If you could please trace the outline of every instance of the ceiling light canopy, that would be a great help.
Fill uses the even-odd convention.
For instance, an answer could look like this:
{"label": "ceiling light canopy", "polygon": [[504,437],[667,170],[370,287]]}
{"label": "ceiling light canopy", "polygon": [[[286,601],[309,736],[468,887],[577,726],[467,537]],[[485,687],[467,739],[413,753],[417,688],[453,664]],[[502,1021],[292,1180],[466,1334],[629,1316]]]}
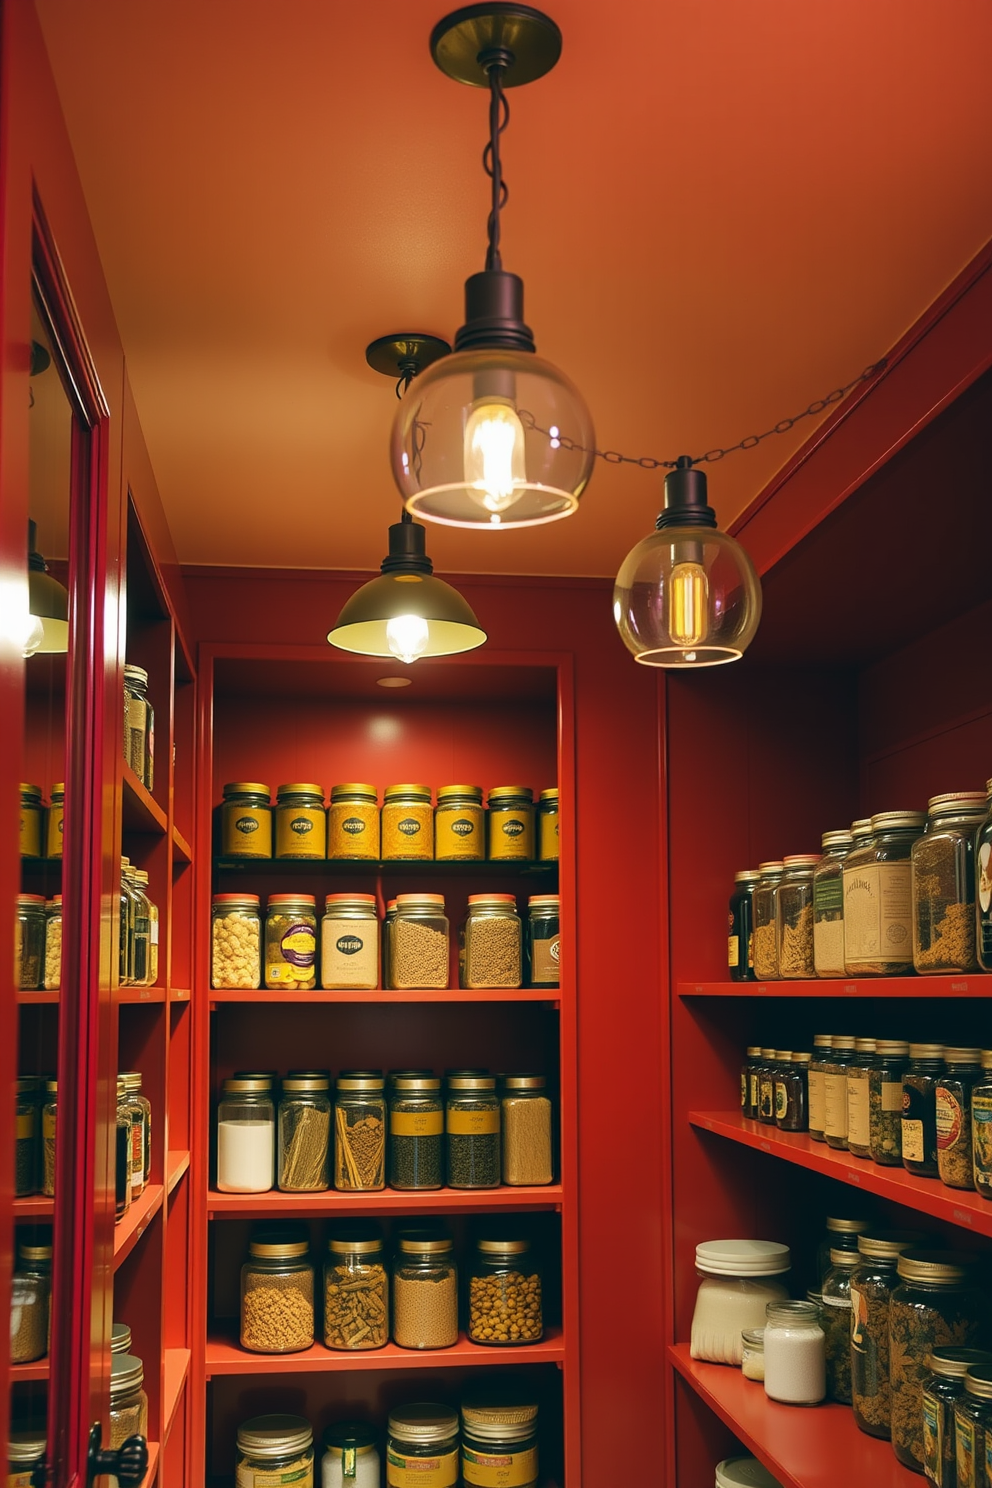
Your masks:
{"label": "ceiling light canopy", "polygon": [[28,559],[29,615],[23,642],[23,656],[28,657],[40,653],[67,653],[69,644],[68,591],[48,571],[44,558],[37,548],[36,522],[28,520]]}

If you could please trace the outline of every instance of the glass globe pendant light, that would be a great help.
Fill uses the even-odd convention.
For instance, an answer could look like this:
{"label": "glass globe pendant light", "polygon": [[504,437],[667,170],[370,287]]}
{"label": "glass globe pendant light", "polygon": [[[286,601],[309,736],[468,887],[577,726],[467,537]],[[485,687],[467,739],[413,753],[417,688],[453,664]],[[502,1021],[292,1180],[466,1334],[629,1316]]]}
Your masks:
{"label": "glass globe pendant light", "polygon": [[757,631],[762,605],[760,581],[746,552],[732,537],[718,530],[714,511],[707,503],[707,477],[683,455],[665,478],[665,506],[657,520],[655,532],[637,544],[621,565],[614,589],[614,619],[624,644],[640,664],[673,669],[686,669],[718,665],[739,659]]}
{"label": "glass globe pendant light", "polygon": [[533,333],[523,320],[523,281],[502,268],[499,216],[508,196],[500,155],[500,137],[510,115],[504,89],[529,83],[552,69],[561,52],[561,34],[554,22],[530,6],[490,3],[461,9],[438,23],[431,37],[432,58],[451,79],[490,90],[490,138],[482,160],[493,185],[485,269],[467,279],[465,323],[456,333],[454,354],[437,362],[411,385],[400,403],[392,431],[391,460],[394,477],[410,513],[443,525],[491,530],[539,525],[565,518],[575,511],[593,468],[595,437],[591,417],[579,392],[562,372],[536,355]]}

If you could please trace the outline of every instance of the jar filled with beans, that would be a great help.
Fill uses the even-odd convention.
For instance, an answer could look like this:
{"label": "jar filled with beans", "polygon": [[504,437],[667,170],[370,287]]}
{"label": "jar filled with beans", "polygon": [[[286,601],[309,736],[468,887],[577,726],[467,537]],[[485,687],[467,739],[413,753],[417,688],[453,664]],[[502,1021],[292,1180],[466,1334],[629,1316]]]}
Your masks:
{"label": "jar filled with beans", "polygon": [[447,1161],[447,1180],[450,1187],[464,1189],[497,1187],[500,1183],[500,1103],[494,1076],[472,1072],[449,1075],[446,1108]]}
{"label": "jar filled with beans", "polygon": [[380,853],[380,820],[377,792],[374,785],[365,783],[346,783],[332,786],[328,816],[328,859],[378,860]]}
{"label": "jar filled with beans", "polygon": [[389,923],[388,940],[389,986],[394,990],[431,989],[446,989],[449,981],[449,926],[443,895],[424,893],[397,895],[395,915]]}
{"label": "jar filled with beans", "polygon": [[272,990],[310,990],[316,986],[317,921],[315,896],[298,894],[274,894],[269,897],[265,928],[265,987]]}
{"label": "jar filled with beans", "polygon": [[213,895],[211,932],[212,942],[211,984],[214,989],[258,990],[261,983],[261,916],[259,895],[254,894],[231,894]]}
{"label": "jar filled with beans", "polygon": [[383,860],[432,860],[434,856],[434,821],[430,787],[422,784],[401,784],[386,786],[381,816],[381,852]]}
{"label": "jar filled with beans", "polygon": [[413,1231],[400,1235],[393,1273],[393,1340],[399,1347],[428,1350],[454,1346],[458,1337],[458,1279],[451,1238],[429,1231]]}
{"label": "jar filled with beans", "polygon": [[327,1348],[360,1351],[382,1348],[389,1339],[388,1283],[383,1258],[382,1237],[367,1227],[357,1228],[333,1237],[328,1242],[329,1255],[324,1268],[324,1341]]}
{"label": "jar filled with beans", "polygon": [[469,1338],[476,1343],[497,1346],[537,1343],[543,1336],[542,1288],[541,1271],[531,1254],[531,1245],[528,1239],[482,1238],[477,1241],[469,1275]]}
{"label": "jar filled with beans", "polygon": [[314,1340],[314,1273],[309,1257],[309,1242],[301,1228],[261,1230],[250,1242],[248,1260],[241,1270],[241,1318],[240,1339],[242,1347],[252,1352],[276,1354],[297,1352],[310,1347]]}
{"label": "jar filled with beans", "polygon": [[461,933],[460,984],[465,989],[490,988],[519,988],[522,984],[522,930],[514,896],[510,894],[475,894],[468,897],[468,911]]}

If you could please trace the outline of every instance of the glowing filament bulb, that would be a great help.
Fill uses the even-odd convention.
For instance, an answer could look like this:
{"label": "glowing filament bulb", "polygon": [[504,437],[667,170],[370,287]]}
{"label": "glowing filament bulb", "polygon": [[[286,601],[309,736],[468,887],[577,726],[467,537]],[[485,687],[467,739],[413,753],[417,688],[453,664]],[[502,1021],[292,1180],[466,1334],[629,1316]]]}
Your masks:
{"label": "glowing filament bulb", "polygon": [[706,572],[702,564],[695,562],[677,562],[673,568],[669,584],[669,628],[672,641],[675,645],[686,648],[696,647],[705,639],[708,628],[707,616],[709,588]]}
{"label": "glowing filament bulb", "polygon": [[426,651],[429,640],[429,623],[419,615],[407,614],[391,618],[386,625],[386,639],[391,653],[404,663],[412,664]]}
{"label": "glowing filament bulb", "polygon": [[526,482],[524,431],[520,420],[512,406],[506,403],[487,401],[479,404],[470,415],[466,424],[464,440],[464,460],[465,482],[473,492],[479,493],[482,505],[490,512],[497,513],[507,510],[517,500]]}

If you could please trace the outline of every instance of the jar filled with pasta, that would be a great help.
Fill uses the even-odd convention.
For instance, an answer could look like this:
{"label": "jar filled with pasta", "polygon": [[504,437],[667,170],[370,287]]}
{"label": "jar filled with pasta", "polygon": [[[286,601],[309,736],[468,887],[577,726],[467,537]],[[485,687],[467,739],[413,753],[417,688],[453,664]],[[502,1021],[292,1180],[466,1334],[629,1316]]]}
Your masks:
{"label": "jar filled with pasta", "polygon": [[285,1192],[315,1192],[330,1188],[330,1079],[326,1071],[294,1071],[283,1080],[278,1113],[278,1188]]}
{"label": "jar filled with pasta", "polygon": [[986,813],[984,792],[956,792],[930,798],[925,833],[912,846],[913,927],[913,963],[918,974],[968,973],[977,970],[976,935],[975,835]]}
{"label": "jar filled with pasta", "polygon": [[257,990],[261,983],[261,919],[260,900],[257,894],[229,893],[214,895],[212,900],[211,951],[211,986],[215,989],[234,989]]}
{"label": "jar filled with pasta", "polygon": [[386,1109],[384,1076],[378,1071],[342,1071],[336,1082],[334,1120],[335,1140],[334,1183],[337,1190],[364,1192],[385,1188]]}

